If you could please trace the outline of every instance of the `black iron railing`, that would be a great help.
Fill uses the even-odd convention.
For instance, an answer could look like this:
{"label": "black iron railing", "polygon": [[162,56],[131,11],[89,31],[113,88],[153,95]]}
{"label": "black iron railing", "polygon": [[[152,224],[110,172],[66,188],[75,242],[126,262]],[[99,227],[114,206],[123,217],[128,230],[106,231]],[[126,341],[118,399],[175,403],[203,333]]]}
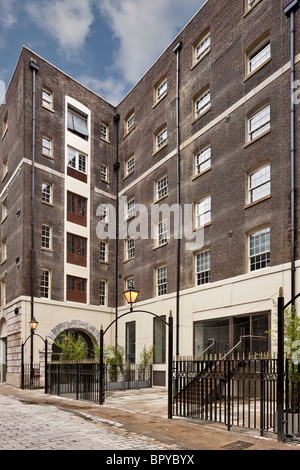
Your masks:
{"label": "black iron railing", "polygon": [[[233,426],[243,427],[259,430],[261,435],[266,431],[277,432],[277,394],[278,364],[276,359],[253,359],[199,360],[180,360],[173,362],[173,415],[187,417],[201,420],[214,421],[226,425],[228,430]],[[285,391],[284,395],[285,423],[285,434],[300,434],[300,366],[287,359],[285,363]]]}
{"label": "black iron railing", "polygon": [[[47,393],[82,400],[87,400],[99,403],[100,385],[100,366],[99,362],[93,361],[88,361],[84,362],[54,362],[48,363],[47,371],[48,375],[48,386]],[[147,366],[132,364],[127,364],[123,366],[104,364],[104,380],[105,390],[120,390],[140,388],[147,388],[152,386],[152,366]]]}

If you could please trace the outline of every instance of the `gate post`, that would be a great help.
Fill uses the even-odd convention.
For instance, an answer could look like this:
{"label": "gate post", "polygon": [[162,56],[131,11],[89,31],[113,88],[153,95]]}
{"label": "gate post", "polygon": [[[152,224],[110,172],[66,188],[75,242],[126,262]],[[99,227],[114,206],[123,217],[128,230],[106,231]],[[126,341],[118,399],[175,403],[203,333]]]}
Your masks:
{"label": "gate post", "polygon": [[99,385],[99,404],[102,405],[103,405],[104,401],[103,396],[103,389],[104,391],[103,382],[103,366],[104,362],[103,357],[103,335],[104,335],[103,331],[103,327],[101,324],[100,333],[100,362]]}
{"label": "gate post", "polygon": [[284,441],[284,434],[283,430],[284,426],[284,409],[283,411],[284,403],[284,299],[281,295],[278,299],[278,305],[277,309],[278,313],[278,346],[277,369],[278,376],[277,385],[277,410],[278,414],[277,417],[278,421],[277,426],[277,439],[280,443]]}

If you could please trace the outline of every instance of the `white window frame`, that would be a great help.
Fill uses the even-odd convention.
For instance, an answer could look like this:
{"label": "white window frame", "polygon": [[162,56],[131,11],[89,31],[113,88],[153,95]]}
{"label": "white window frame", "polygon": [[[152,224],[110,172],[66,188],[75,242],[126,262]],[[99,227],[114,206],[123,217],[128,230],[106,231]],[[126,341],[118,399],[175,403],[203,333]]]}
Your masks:
{"label": "white window frame", "polygon": [[211,44],[211,40],[210,31],[203,36],[201,38],[198,42],[194,47],[194,63],[197,64],[210,50]]}
{"label": "white window frame", "polygon": [[125,133],[128,134],[135,128],[135,115],[134,111],[130,113],[126,119],[125,124]]}
{"label": "white window frame", "polygon": [[248,239],[248,244],[249,272],[252,272],[264,269],[270,266],[270,227],[265,227],[249,234]]}
{"label": "white window frame", "polygon": [[[41,298],[50,299],[51,295],[51,272],[49,269],[43,268],[41,270],[41,288],[40,292]],[[46,295],[42,295],[43,292]]]}
{"label": "white window frame", "polygon": [[46,88],[43,88],[42,93],[42,105],[47,108],[49,109],[53,109],[53,92]]}
{"label": "white window frame", "polygon": [[2,217],[1,222],[2,222],[7,218],[8,214],[7,198],[5,198],[2,203]]}
{"label": "white window frame", "polygon": [[132,238],[130,238],[126,240],[125,245],[125,259],[128,260],[133,259],[135,256],[135,240]]}
{"label": "white window frame", "polygon": [[248,11],[252,9],[257,3],[259,3],[260,0],[246,0],[246,11]]}
{"label": "white window frame", "polygon": [[156,296],[162,296],[167,294],[167,265],[165,265],[156,268]]}
{"label": "white window frame", "polygon": [[108,223],[108,206],[105,204],[100,204],[100,208],[99,213],[100,221],[104,223]]}
{"label": "white window frame", "polygon": [[160,221],[159,221],[156,226],[156,246],[158,247],[164,245],[168,240],[168,219],[164,219]]}
{"label": "white window frame", "polygon": [[104,279],[100,279],[99,284],[99,305],[102,306],[107,306],[107,281]]}
{"label": "white window frame", "polygon": [[3,161],[2,168],[2,179],[3,181],[5,177],[8,173],[8,155],[6,155]]}
{"label": "white window frame", "polygon": [[1,248],[1,263],[4,263],[7,259],[7,237],[6,237],[2,239]]}
{"label": "white window frame", "polygon": [[271,48],[270,39],[268,35],[264,40],[263,40],[255,47],[251,49],[247,54],[247,75],[253,74],[254,72],[267,62],[268,62],[271,57]]}
{"label": "white window frame", "polygon": [[42,139],[42,153],[44,156],[51,157],[53,156],[53,143],[51,138],[47,136],[43,136]]}
{"label": "white window frame", "polygon": [[160,101],[167,93],[168,88],[167,77],[166,77],[160,81],[157,85],[155,89],[155,99],[156,103]]}
{"label": "white window frame", "polygon": [[207,111],[211,108],[211,98],[210,89],[206,89],[202,94],[194,99],[194,119],[198,119],[201,116]]}
{"label": "white window frame", "polygon": [[262,135],[270,130],[271,119],[270,110],[270,105],[268,104],[253,114],[248,118],[248,141],[252,141],[256,139]]}
{"label": "white window frame", "polygon": [[51,250],[52,248],[52,241],[53,237],[52,230],[52,226],[48,224],[42,224],[42,249],[45,250]]}
{"label": "white window frame", "polygon": [[99,260],[100,262],[107,263],[108,257],[108,252],[107,254],[108,249],[108,245],[106,241],[102,240],[100,240],[99,247]]}
{"label": "white window frame", "polygon": [[102,163],[100,165],[100,178],[102,181],[107,182],[108,180],[108,169],[107,165],[106,165]]}
{"label": "white window frame", "polygon": [[109,140],[109,127],[106,123],[102,122],[100,126],[100,135],[101,139],[105,140],[107,143]]}
{"label": "white window frame", "polygon": [[167,126],[164,126],[161,130],[156,133],[155,138],[155,146],[157,152],[159,150],[167,144]]}
{"label": "white window frame", "polygon": [[195,227],[196,229],[201,227],[211,222],[211,196],[206,196],[200,200],[195,203]]}
{"label": "white window frame", "polygon": [[195,255],[195,281],[196,286],[202,285],[210,282],[210,251],[209,249],[200,252]]}
{"label": "white window frame", "polygon": [[158,200],[168,195],[168,177],[169,176],[165,175],[158,180],[157,180],[155,184],[155,188],[156,194],[155,193],[156,200]]}
{"label": "white window frame", "polygon": [[253,203],[258,201],[265,197],[269,196],[271,191],[270,165],[270,163],[261,166],[252,171],[248,175],[248,204]]}
{"label": "white window frame", "polygon": [[75,170],[81,172],[79,173],[87,174],[87,163],[88,165],[87,159],[87,155],[77,150],[72,147],[68,147],[68,167],[72,168]]}
{"label": "white window frame", "polygon": [[127,201],[126,206],[126,218],[128,219],[135,216],[136,212],[135,211],[135,200],[136,199],[132,198],[131,199]]}
{"label": "white window frame", "polygon": [[127,159],[125,166],[125,171],[127,177],[135,171],[135,159],[134,154]]}
{"label": "white window frame", "polygon": [[6,304],[7,298],[7,286],[6,277],[5,277],[1,279],[1,306],[7,305]]}
{"label": "white window frame", "polygon": [[195,176],[200,174],[204,172],[206,170],[211,167],[211,147],[209,146],[203,149],[202,149],[195,154],[195,167],[194,172]]}
{"label": "white window frame", "polygon": [[53,202],[53,188],[52,184],[46,182],[42,182],[42,202],[49,204],[52,204]]}

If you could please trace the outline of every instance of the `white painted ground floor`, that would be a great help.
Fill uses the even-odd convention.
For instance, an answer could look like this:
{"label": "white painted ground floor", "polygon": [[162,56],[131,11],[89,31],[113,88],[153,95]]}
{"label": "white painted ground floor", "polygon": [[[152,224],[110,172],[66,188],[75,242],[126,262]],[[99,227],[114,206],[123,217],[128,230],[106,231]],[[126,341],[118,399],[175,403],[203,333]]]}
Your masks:
{"label": "white painted ground floor", "polygon": [[[143,348],[155,345],[153,372],[153,385],[166,385],[166,380],[168,337],[167,325],[156,317],[162,316],[167,322],[171,311],[173,318],[174,356],[198,356],[209,347],[209,353],[225,355],[243,336],[242,347],[244,351],[254,353],[274,350],[270,335],[266,335],[266,331],[276,327],[277,298],[281,287],[286,304],[290,299],[291,283],[290,264],[262,269],[256,272],[193,288],[180,292],[179,303],[179,325],[177,321],[176,293],[168,294],[158,298],[136,303],[133,312],[122,316],[117,323],[117,343],[125,348],[127,360],[138,363]],[[104,330],[115,320],[115,310],[113,309],[68,302],[58,302],[34,298],[34,316],[39,323],[34,338],[34,364],[40,364],[42,371],[45,357],[44,338],[48,340],[48,359],[53,358],[52,353],[56,351],[52,344],[61,334],[69,331],[80,336],[91,353],[93,343],[99,345],[99,333],[102,325]],[[31,313],[30,298],[21,297],[1,308],[0,315],[0,381],[19,386],[21,365],[21,346],[30,334],[29,324]],[[105,345],[115,345],[115,322],[104,335]],[[25,343],[24,354],[24,362],[30,362],[30,340]],[[296,265],[296,293],[300,292],[299,261]],[[130,310],[127,305],[117,309],[119,317]],[[143,310],[151,313],[143,313],[136,310]]]}

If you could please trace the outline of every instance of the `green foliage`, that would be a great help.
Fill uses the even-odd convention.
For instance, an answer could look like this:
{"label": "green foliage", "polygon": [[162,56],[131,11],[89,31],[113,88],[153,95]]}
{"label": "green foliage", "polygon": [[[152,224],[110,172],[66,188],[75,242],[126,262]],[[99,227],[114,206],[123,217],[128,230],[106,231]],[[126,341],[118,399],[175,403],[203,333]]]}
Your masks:
{"label": "green foliage", "polygon": [[138,376],[139,380],[143,380],[145,379],[145,375],[146,369],[148,365],[153,363],[154,349],[156,348],[153,346],[149,347],[148,350],[145,345],[140,355],[140,362],[138,370]]}
{"label": "green foliage", "polygon": [[[288,358],[292,358],[295,352],[299,350],[300,332],[300,318],[297,314],[296,310],[294,306],[287,308],[284,312],[284,341],[285,353]],[[278,320],[276,315],[275,326],[272,330],[265,332],[273,336],[274,341],[277,345],[277,330],[276,326]]]}
{"label": "green foliage", "polygon": [[57,340],[54,344],[61,349],[62,352],[60,358],[61,361],[79,361],[85,358],[86,354],[84,345],[79,338],[77,340],[75,336],[69,333],[64,336],[61,342]]}

